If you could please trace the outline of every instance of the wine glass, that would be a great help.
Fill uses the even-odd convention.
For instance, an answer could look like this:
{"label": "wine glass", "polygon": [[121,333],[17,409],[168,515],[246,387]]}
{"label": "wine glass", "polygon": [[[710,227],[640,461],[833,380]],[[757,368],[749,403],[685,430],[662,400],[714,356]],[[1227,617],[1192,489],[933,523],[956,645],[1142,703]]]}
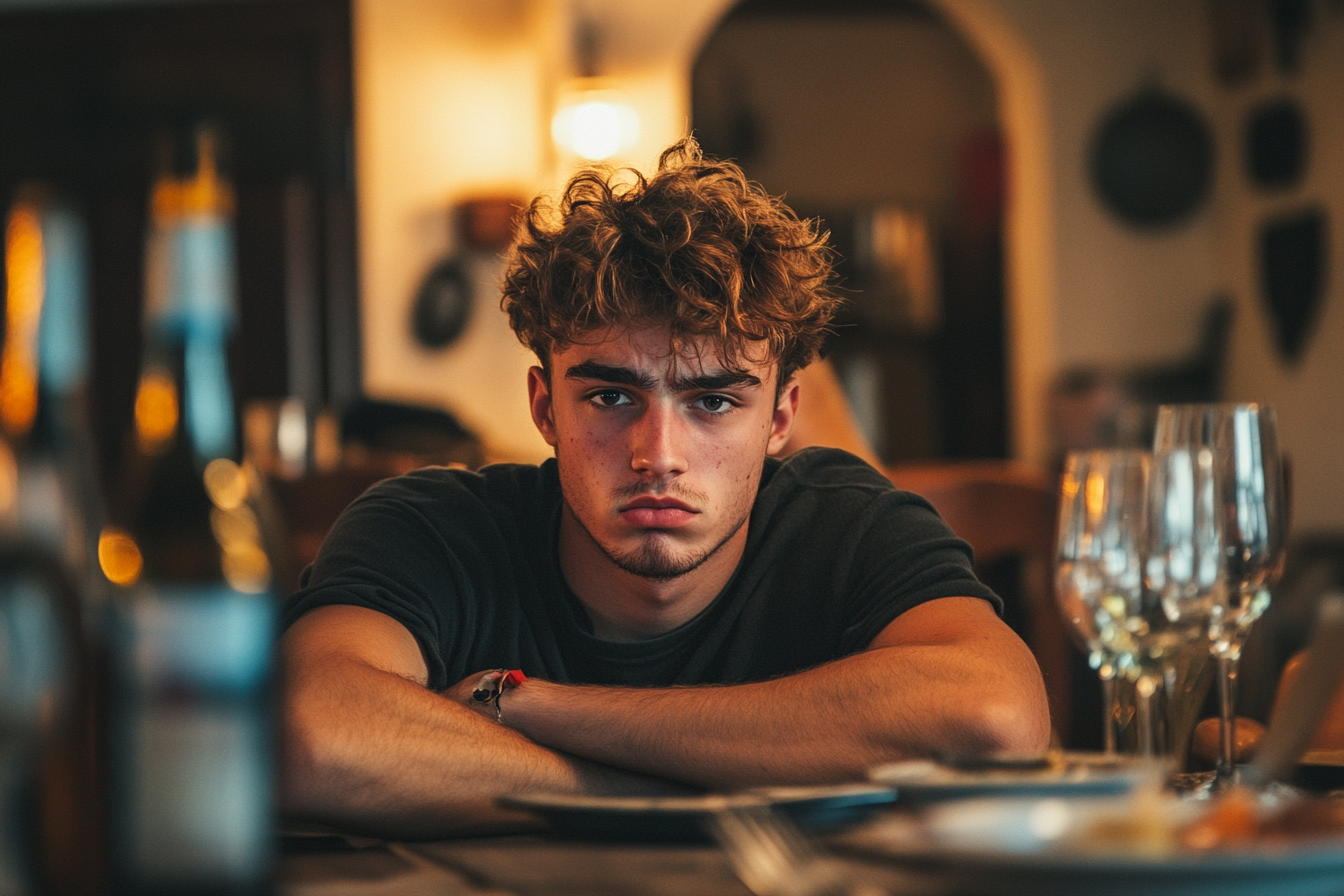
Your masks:
{"label": "wine glass", "polygon": [[1211,670],[1208,624],[1225,588],[1221,555],[1221,520],[1216,510],[1212,452],[1206,449],[1176,449],[1155,453],[1150,487],[1148,537],[1145,566],[1145,583],[1153,602],[1160,606],[1172,630],[1180,633],[1169,646],[1181,646],[1167,657],[1166,688],[1168,739],[1174,750],[1186,747],[1194,726],[1195,716],[1208,686]]}
{"label": "wine glass", "polygon": [[[1143,621],[1143,554],[1146,526],[1150,454],[1136,450],[1096,450],[1073,452],[1067,456],[1062,480],[1056,560],[1056,593],[1062,613],[1086,648],[1102,683],[1104,707],[1103,743],[1107,754],[1116,752],[1116,726],[1120,707],[1117,695],[1120,674],[1138,681],[1143,665],[1135,630],[1149,628]],[[1140,715],[1140,743],[1145,752],[1152,750],[1151,705],[1151,680],[1145,680],[1137,690]]]}
{"label": "wine glass", "polygon": [[1213,517],[1220,550],[1210,555],[1208,544],[1189,546],[1192,577],[1185,587],[1166,589],[1206,614],[1210,649],[1218,664],[1221,728],[1220,749],[1215,781],[1220,788],[1236,780],[1234,756],[1236,681],[1240,653],[1252,625],[1269,605],[1270,591],[1281,573],[1284,558],[1286,521],[1274,409],[1254,404],[1165,405],[1159,409],[1154,445],[1157,458],[1171,458],[1181,469],[1207,473],[1211,484],[1200,498],[1202,510]]}

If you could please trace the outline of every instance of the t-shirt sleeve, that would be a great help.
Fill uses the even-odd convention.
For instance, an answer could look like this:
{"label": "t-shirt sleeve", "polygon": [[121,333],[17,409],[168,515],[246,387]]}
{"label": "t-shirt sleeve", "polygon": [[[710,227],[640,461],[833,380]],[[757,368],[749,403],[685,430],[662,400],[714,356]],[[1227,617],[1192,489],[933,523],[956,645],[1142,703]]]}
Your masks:
{"label": "t-shirt sleeve", "polygon": [[754,577],[743,582],[751,596],[746,621],[779,645],[776,655],[808,654],[817,662],[863,651],[890,622],[916,605],[944,597],[972,597],[987,600],[1001,613],[1001,601],[973,573],[970,546],[955,536],[923,497],[898,489],[887,477],[857,457],[837,449],[815,447],[803,449],[782,462],[768,463],[754,524]]}
{"label": "t-shirt sleeve", "polygon": [[849,569],[850,578],[846,592],[848,625],[844,632],[844,650],[862,650],[893,620],[912,607],[942,597],[976,597],[992,602],[997,613],[1003,612],[1000,598],[974,576],[970,546],[954,535],[929,504],[918,495],[893,489],[879,492],[856,522],[855,548]]}
{"label": "t-shirt sleeve", "polygon": [[288,599],[282,612],[281,625],[286,628],[306,612],[326,605],[352,605],[372,609],[390,616],[404,626],[418,640],[429,670],[429,687],[437,689],[447,686],[442,645],[454,630],[461,630],[464,622],[454,617],[467,603],[462,598],[473,587],[458,549],[448,544],[443,531],[426,517],[424,501],[393,479],[372,489],[348,508],[333,526],[313,564],[304,573],[301,589]]}

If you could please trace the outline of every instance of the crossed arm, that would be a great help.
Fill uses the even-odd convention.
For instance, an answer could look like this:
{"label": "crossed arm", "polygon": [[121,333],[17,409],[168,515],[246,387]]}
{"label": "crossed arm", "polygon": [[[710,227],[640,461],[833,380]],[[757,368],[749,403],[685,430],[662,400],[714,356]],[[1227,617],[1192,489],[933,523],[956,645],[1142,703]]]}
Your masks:
{"label": "crossed arm", "polygon": [[416,639],[391,617],[359,607],[330,606],[309,613],[292,626],[281,643],[284,668],[282,805],[287,815],[395,838],[440,836],[499,815],[492,802],[500,795],[527,790],[578,793],[663,793],[694,788],[737,788],[768,784],[820,783],[859,779],[873,763],[940,752],[1041,751],[1049,740],[1049,716],[1039,671],[1029,651],[983,600],[945,597],[913,608],[888,625],[865,651],[794,675],[752,684],[655,689],[572,686],[531,679],[502,698],[503,726],[494,719],[494,709],[470,702],[475,676],[439,694],[425,689],[428,673]]}

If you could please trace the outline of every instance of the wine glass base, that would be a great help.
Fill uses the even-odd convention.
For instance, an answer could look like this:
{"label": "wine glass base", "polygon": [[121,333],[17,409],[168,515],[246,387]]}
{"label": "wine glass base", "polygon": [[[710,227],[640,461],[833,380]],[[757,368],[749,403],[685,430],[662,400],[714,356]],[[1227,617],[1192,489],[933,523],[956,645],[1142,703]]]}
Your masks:
{"label": "wine glass base", "polygon": [[1166,786],[1180,796],[1191,799],[1207,799],[1215,795],[1218,791],[1216,786],[1217,776],[1215,771],[1186,772],[1173,774],[1167,779]]}
{"label": "wine glass base", "polygon": [[[1171,774],[1167,779],[1165,787],[1184,799],[1198,800],[1215,799],[1240,783],[1240,776],[1220,778],[1215,770]],[[1278,781],[1274,781],[1255,788],[1259,800],[1267,805],[1298,799],[1309,793],[1294,784]]]}

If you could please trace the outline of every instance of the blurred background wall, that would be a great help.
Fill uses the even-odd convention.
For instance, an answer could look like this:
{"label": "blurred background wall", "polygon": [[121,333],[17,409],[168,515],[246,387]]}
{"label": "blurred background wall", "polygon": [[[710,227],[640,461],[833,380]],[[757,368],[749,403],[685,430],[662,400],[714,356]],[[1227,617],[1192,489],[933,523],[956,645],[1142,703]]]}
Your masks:
{"label": "blurred background wall", "polygon": [[[892,204],[945,223],[967,183],[963,143],[906,140],[921,125],[955,124],[959,134],[999,131],[1001,192],[997,312],[1000,359],[981,368],[973,385],[999,406],[965,413],[973,422],[1002,414],[998,453],[1050,464],[1061,444],[1057,399],[1061,374],[1082,369],[1098,383],[1181,362],[1198,347],[1213,300],[1226,296],[1233,310],[1220,381],[1224,398],[1277,404],[1297,487],[1294,505],[1297,530],[1344,529],[1344,467],[1336,458],[1344,430],[1344,299],[1340,279],[1344,176],[1338,161],[1344,145],[1344,5],[1337,0],[1087,0],[838,1],[815,31],[815,48],[853,68],[813,74],[810,84],[834,78],[832,93],[811,101],[867,112],[919,101],[936,113],[891,112],[862,138],[816,127],[808,144],[780,138],[792,125],[764,114],[805,100],[786,78],[807,30],[784,20],[817,12],[801,0],[778,0],[773,25],[728,0],[498,0],[354,0],[348,10],[356,251],[347,253],[357,283],[358,379],[365,394],[444,407],[483,437],[490,458],[536,460],[547,454],[527,415],[523,373],[532,360],[515,342],[497,308],[498,253],[465,240],[458,213],[474,199],[522,199],[561,184],[573,167],[549,139],[549,118],[565,80],[582,68],[575,28],[596,22],[598,40],[586,63],[618,83],[640,118],[639,137],[615,162],[648,168],[661,148],[695,125],[709,138],[713,103],[692,91],[717,46],[739,39],[743,92],[761,137],[748,173],[843,230],[846,213]],[[1213,152],[1209,192],[1186,217],[1160,227],[1135,227],[1118,218],[1099,198],[1088,170],[1098,127],[1115,105],[1154,87],[1191,105],[1211,129]],[[1265,225],[1315,212],[1325,221],[1320,302],[1291,355],[1267,306],[1259,245]],[[1253,112],[1275,97],[1295,101],[1307,124],[1304,174],[1290,183],[1266,186],[1248,174],[1247,131]],[[424,275],[446,257],[459,257],[473,288],[464,334],[444,348],[428,349],[412,335],[411,310]],[[931,368],[946,380],[948,342],[910,340],[909,365],[882,375],[915,384]],[[191,5],[0,0],[7,18],[55,9],[138,10]],[[881,178],[857,177],[834,160],[858,158]],[[946,431],[908,451],[949,452]],[[914,404],[899,411],[888,431],[927,412]],[[774,66],[773,75],[746,70],[753,57]],[[892,41],[890,59],[873,42],[885,34]]]}
{"label": "blurred background wall", "polygon": [[[1337,163],[1343,125],[1344,10],[1335,2],[1312,1],[1295,72],[1279,69],[1269,33],[1261,39],[1255,73],[1231,85],[1216,79],[1212,27],[1220,7],[1205,0],[1103,0],[1064,4],[1035,0],[941,0],[930,4],[992,77],[1007,150],[1006,319],[1009,452],[1045,463],[1053,450],[1048,393],[1060,370],[1085,365],[1116,368],[1169,362],[1194,350],[1211,300],[1225,293],[1236,306],[1225,375],[1225,398],[1276,403],[1298,483],[1294,514],[1298,528],[1344,528],[1344,472],[1335,455],[1344,433],[1344,307],[1339,278],[1328,277],[1315,327],[1299,359],[1290,363],[1275,353],[1273,326],[1262,302],[1255,233],[1266,216],[1314,203],[1338,221],[1344,212],[1344,174]],[[497,4],[486,14],[475,3],[415,0],[356,0],[355,36],[366,379],[369,390],[438,401],[457,410],[500,450],[536,458],[544,452],[524,415],[523,370],[530,360],[513,345],[499,318],[483,314],[468,339],[435,357],[414,350],[405,331],[405,305],[417,274],[452,242],[441,212],[461,197],[500,186],[526,193],[554,187],[563,176],[544,137],[548,82],[564,69],[567,6],[544,3]],[[1153,231],[1136,229],[1107,212],[1088,180],[1088,153],[1097,124],[1111,106],[1151,84],[1183,97],[1209,118],[1216,142],[1210,196],[1187,221]],[[702,44],[732,7],[727,0],[680,3],[593,2],[582,7],[605,23],[610,69],[638,87],[640,114],[651,108],[638,145],[625,160],[643,166],[688,127],[692,69]],[[1267,192],[1248,181],[1244,148],[1247,110],[1271,94],[1295,97],[1310,119],[1307,175],[1291,189]],[[836,105],[871,103],[890,89],[891,66],[854,80]],[[781,179],[766,186],[812,204],[825,200]],[[817,39],[844,53],[843,14]],[[1328,269],[1338,269],[1343,238],[1337,225],[1329,229]],[[751,81],[753,97],[771,90],[770,78]],[[827,130],[818,128],[811,153],[826,142]]]}

